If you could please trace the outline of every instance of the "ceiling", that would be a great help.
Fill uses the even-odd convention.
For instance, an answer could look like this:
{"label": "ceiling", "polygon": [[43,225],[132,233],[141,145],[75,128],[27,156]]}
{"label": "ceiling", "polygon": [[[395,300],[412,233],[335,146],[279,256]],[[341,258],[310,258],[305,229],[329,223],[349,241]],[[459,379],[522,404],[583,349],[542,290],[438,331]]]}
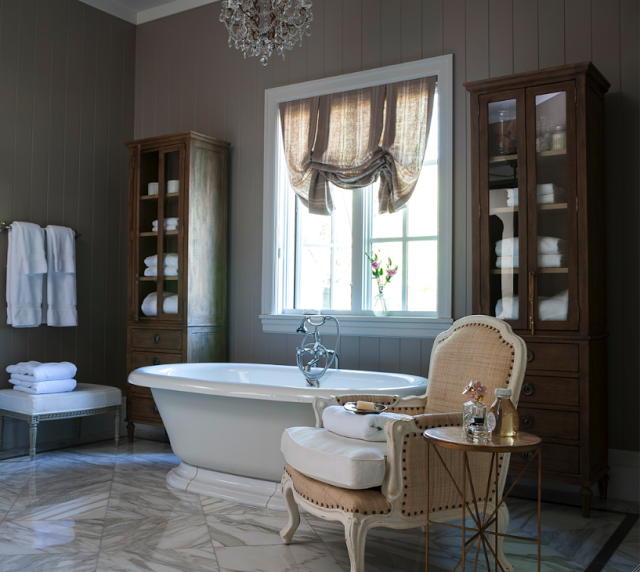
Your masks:
{"label": "ceiling", "polygon": [[188,10],[217,1],[218,0],[80,0],[83,2],[112,15],[137,25]]}

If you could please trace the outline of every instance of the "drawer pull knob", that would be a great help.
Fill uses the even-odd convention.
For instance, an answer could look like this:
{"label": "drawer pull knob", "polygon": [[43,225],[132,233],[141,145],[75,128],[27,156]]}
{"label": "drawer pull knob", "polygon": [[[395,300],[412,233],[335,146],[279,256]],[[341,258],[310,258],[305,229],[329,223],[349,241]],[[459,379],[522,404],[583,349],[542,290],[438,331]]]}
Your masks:
{"label": "drawer pull knob", "polygon": [[158,334],[154,334],[153,338],[152,339],[154,343],[158,344],[160,340],[160,336]]}
{"label": "drawer pull knob", "polygon": [[522,453],[523,458],[527,461],[530,461],[533,457],[533,452],[529,451]]}
{"label": "drawer pull knob", "polygon": [[160,363],[158,358],[156,357],[155,356],[152,360],[152,364],[155,365],[159,365]]}
{"label": "drawer pull knob", "polygon": [[525,428],[529,428],[533,427],[534,423],[534,421],[533,417],[527,415],[522,418],[522,424]]}
{"label": "drawer pull knob", "polygon": [[533,361],[534,357],[534,355],[532,351],[531,350],[527,350],[527,362],[529,362]]}
{"label": "drawer pull knob", "polygon": [[535,388],[533,384],[529,383],[525,383],[522,390],[523,394],[527,396],[532,396],[535,392]]}
{"label": "drawer pull knob", "polygon": [[152,407],[152,411],[154,414],[158,414],[158,409],[156,405],[154,404]]}

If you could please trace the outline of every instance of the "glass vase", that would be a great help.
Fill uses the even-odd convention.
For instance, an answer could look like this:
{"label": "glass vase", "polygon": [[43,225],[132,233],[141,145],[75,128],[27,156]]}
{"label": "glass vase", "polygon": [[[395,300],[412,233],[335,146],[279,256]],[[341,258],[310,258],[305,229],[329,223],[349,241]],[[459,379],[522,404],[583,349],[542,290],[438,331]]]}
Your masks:
{"label": "glass vase", "polygon": [[378,293],[375,297],[373,301],[373,311],[375,316],[380,317],[386,317],[388,314],[388,310],[386,301],[383,290],[381,288]]}
{"label": "glass vase", "polygon": [[469,436],[472,436],[472,426],[477,425],[485,425],[486,422],[487,410],[486,406],[477,401],[469,401],[463,404],[463,433]]}

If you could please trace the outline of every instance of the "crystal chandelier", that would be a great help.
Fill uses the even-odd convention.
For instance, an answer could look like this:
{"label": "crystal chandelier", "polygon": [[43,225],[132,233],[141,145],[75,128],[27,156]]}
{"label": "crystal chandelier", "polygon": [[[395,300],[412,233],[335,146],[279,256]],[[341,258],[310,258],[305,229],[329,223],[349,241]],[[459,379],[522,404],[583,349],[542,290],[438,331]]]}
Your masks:
{"label": "crystal chandelier", "polygon": [[275,52],[284,58],[286,49],[291,50],[297,42],[301,47],[304,34],[311,35],[310,24],[313,20],[311,0],[223,0],[220,21],[224,23],[229,33],[229,47],[233,45],[244,52],[244,56],[259,56],[261,65],[266,66],[271,55]]}

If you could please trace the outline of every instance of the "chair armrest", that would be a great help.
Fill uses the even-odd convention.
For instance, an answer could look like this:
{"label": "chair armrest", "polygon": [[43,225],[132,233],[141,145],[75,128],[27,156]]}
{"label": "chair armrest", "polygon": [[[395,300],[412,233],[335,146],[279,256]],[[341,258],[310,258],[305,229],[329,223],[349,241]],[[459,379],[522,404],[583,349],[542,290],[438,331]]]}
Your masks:
{"label": "chair armrest", "polygon": [[[410,420],[393,420],[386,424],[385,429],[387,444],[387,463],[385,477],[382,486],[382,493],[392,505],[399,510],[402,501],[404,488],[403,461],[403,454],[407,457],[406,453],[410,447],[425,445],[422,436],[423,432],[429,428],[445,426],[462,426],[462,412],[457,413],[443,413],[423,414],[415,416]],[[414,440],[420,440],[416,444]]]}

